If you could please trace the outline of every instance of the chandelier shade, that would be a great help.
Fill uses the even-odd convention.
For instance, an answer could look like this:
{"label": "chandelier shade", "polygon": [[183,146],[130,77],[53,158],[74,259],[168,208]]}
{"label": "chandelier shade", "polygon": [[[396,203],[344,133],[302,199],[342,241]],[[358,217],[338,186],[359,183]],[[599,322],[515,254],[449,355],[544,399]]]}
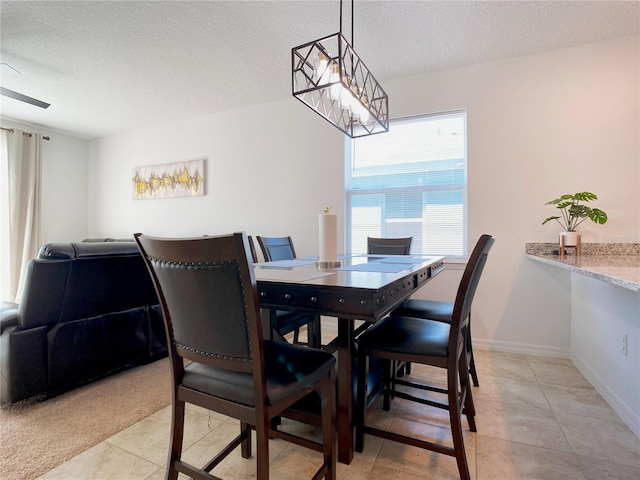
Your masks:
{"label": "chandelier shade", "polygon": [[301,101],[351,138],[386,132],[389,128],[388,96],[340,31],[335,34],[292,48],[292,95]]}

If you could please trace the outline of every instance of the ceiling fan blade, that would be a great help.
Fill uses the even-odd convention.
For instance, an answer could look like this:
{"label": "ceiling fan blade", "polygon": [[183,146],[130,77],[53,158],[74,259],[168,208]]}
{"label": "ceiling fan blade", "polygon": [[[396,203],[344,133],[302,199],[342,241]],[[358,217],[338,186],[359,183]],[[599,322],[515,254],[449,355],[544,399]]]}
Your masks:
{"label": "ceiling fan blade", "polygon": [[48,108],[51,104],[36,99],[16,92],[0,86],[0,94],[32,105],[40,107],[44,109]]}

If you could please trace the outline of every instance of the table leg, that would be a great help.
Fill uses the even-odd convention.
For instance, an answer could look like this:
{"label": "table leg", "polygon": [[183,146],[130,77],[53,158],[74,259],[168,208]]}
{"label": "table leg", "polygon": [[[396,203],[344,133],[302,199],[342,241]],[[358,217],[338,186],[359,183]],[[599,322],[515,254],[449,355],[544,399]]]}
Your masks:
{"label": "table leg", "polygon": [[271,320],[272,315],[275,311],[270,309],[262,308],[260,310],[261,314],[261,318],[263,331],[263,338],[266,340],[273,340],[272,329],[272,318]]}
{"label": "table leg", "polygon": [[354,329],[355,321],[351,319],[340,318],[338,321],[338,347],[337,352],[339,372],[337,374],[338,383],[337,418],[338,448],[338,459],[341,463],[350,464],[353,458],[354,446],[353,425],[353,385],[354,381],[353,372],[354,337]]}

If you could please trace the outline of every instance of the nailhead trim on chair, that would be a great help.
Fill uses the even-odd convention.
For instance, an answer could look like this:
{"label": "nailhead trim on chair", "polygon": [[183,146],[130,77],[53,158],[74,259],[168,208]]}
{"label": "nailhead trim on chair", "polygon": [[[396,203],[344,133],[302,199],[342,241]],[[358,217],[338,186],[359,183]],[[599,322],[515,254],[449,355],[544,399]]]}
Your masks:
{"label": "nailhead trim on chair", "polygon": [[251,360],[251,358],[234,357],[230,356],[224,356],[216,354],[213,354],[209,352],[202,351],[192,348],[176,343],[176,348],[177,348],[197,354],[213,358],[224,360],[229,360],[241,362],[245,363]]}

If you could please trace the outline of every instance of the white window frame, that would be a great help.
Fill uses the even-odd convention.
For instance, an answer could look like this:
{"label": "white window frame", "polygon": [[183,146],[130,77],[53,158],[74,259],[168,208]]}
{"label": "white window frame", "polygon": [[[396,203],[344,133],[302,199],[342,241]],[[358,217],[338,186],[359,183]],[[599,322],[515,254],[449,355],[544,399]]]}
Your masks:
{"label": "white window frame", "polygon": [[[370,194],[416,192],[431,192],[441,189],[448,189],[455,185],[462,190],[462,231],[462,254],[445,254],[445,260],[449,263],[458,263],[466,262],[468,255],[468,224],[467,220],[468,214],[467,188],[468,184],[467,176],[468,166],[467,143],[467,114],[466,109],[454,110],[393,119],[390,122],[390,132],[393,132],[393,124],[419,122],[425,120],[433,120],[435,116],[445,118],[453,116],[462,116],[464,128],[464,162],[463,183],[453,183],[442,185],[416,185],[403,187],[355,189],[351,187],[351,171],[355,147],[359,139],[345,138],[345,149],[344,154],[345,164],[345,250],[349,253],[367,253],[365,252],[351,252],[352,238],[352,198],[358,195]],[[418,252],[412,247],[412,253],[437,254],[443,254],[426,251]],[[378,135],[389,135],[389,133],[383,133]]]}

